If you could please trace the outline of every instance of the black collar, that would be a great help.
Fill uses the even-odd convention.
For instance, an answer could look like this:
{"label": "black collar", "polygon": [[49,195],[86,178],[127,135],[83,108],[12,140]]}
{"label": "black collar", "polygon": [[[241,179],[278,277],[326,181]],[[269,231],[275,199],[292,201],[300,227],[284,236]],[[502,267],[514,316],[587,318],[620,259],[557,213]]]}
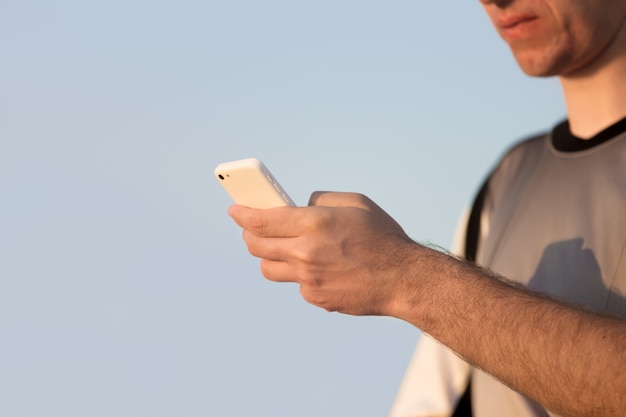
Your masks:
{"label": "black collar", "polygon": [[589,139],[582,139],[575,136],[570,132],[568,119],[558,124],[552,131],[552,143],[555,149],[564,152],[575,152],[589,149],[607,141],[626,131],[626,117],[603,130],[591,138]]}

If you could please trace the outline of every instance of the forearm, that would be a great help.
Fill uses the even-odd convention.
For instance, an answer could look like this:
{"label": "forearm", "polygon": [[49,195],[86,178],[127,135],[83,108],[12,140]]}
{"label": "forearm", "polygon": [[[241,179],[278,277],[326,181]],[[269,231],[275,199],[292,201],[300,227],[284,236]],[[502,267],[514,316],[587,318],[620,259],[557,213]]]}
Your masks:
{"label": "forearm", "polygon": [[626,409],[626,319],[603,316],[572,307],[533,293],[496,278],[483,271],[449,256],[414,243],[393,219],[367,198],[359,194],[321,193],[312,195],[312,207],[303,208],[283,207],[266,210],[255,210],[239,206],[231,207],[229,214],[245,229],[244,237],[250,253],[260,258],[262,272],[268,279],[279,282],[297,282],[304,300],[327,310],[356,315],[389,315],[408,321],[447,345],[474,365],[490,373],[515,389],[560,414],[575,416],[599,415],[620,417]]}
{"label": "forearm", "polygon": [[564,415],[622,415],[626,407],[626,320],[592,313],[555,301],[494,277],[482,270],[430,249],[417,247],[408,258],[411,267],[406,267],[408,274],[404,280],[404,294],[393,307],[393,315],[412,323],[450,347],[474,365],[490,373],[510,386],[549,408]]}

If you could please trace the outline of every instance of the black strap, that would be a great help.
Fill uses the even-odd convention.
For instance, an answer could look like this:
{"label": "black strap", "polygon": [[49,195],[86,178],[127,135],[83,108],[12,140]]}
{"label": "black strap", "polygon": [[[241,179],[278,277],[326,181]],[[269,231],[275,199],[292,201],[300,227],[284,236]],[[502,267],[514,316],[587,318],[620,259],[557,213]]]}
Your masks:
{"label": "black strap", "polygon": [[485,196],[488,188],[488,181],[485,181],[474,200],[468,221],[466,233],[464,252],[464,256],[467,261],[474,263],[476,259],[479,241],[481,214],[483,209]]}
{"label": "black strap", "polygon": [[471,381],[469,381],[464,393],[457,404],[456,408],[451,417],[472,417],[471,394]]}
{"label": "black strap", "polygon": [[[470,262],[475,262],[479,243],[480,225],[481,215],[488,186],[488,181],[485,181],[474,200],[468,221],[466,233],[464,252],[465,259]],[[471,375],[468,380],[468,384],[462,396],[459,400],[451,417],[472,417],[471,392]]]}

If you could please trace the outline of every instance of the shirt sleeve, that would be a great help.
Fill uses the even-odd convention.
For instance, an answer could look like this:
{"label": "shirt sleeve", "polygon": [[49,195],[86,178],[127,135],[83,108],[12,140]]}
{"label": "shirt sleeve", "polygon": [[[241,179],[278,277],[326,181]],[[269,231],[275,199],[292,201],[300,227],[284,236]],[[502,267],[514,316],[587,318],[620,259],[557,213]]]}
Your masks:
{"label": "shirt sleeve", "polygon": [[[460,358],[451,350],[426,334],[422,334],[414,351],[391,408],[388,417],[447,417],[451,416],[459,399],[464,393],[472,367]],[[459,255],[463,253],[467,220],[469,216],[469,210],[465,210],[458,223],[451,250],[452,254]]]}
{"label": "shirt sleeve", "polygon": [[471,369],[470,365],[458,357],[455,353],[424,333],[420,338],[390,411],[388,417],[449,417],[453,412],[466,387]]}

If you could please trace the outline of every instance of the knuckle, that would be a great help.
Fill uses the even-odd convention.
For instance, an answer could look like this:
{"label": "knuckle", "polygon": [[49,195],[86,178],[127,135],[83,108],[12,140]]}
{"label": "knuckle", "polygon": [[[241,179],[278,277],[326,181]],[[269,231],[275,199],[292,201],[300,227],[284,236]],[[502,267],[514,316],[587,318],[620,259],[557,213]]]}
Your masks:
{"label": "knuckle", "polygon": [[351,204],[352,206],[365,209],[370,207],[372,202],[369,197],[363,194],[359,193],[354,193],[350,195]]}
{"label": "knuckle", "polygon": [[259,214],[252,214],[249,220],[249,230],[258,235],[263,236],[267,231],[268,225],[265,219]]}
{"label": "knuckle", "polygon": [[303,224],[304,228],[309,231],[318,231],[329,228],[331,226],[333,218],[330,210],[326,209],[318,209],[314,211],[314,215],[309,216],[304,219]]}
{"label": "knuckle", "polygon": [[322,280],[319,275],[310,271],[305,271],[301,273],[300,279],[303,287],[311,291],[319,291],[322,286]]}
{"label": "knuckle", "polygon": [[[297,261],[305,266],[305,267],[313,263],[315,258],[311,251],[307,249],[301,248],[295,248],[294,251],[294,258],[298,260]],[[302,275],[304,275],[306,278],[307,274],[306,273]]]}
{"label": "knuckle", "polygon": [[320,289],[311,287],[303,284],[300,288],[300,292],[304,300],[308,303],[324,309],[328,311],[336,311],[330,304],[329,300]]}
{"label": "knuckle", "polygon": [[351,193],[350,196],[352,199],[358,202],[363,202],[368,200],[368,199],[364,194],[360,193]]}

